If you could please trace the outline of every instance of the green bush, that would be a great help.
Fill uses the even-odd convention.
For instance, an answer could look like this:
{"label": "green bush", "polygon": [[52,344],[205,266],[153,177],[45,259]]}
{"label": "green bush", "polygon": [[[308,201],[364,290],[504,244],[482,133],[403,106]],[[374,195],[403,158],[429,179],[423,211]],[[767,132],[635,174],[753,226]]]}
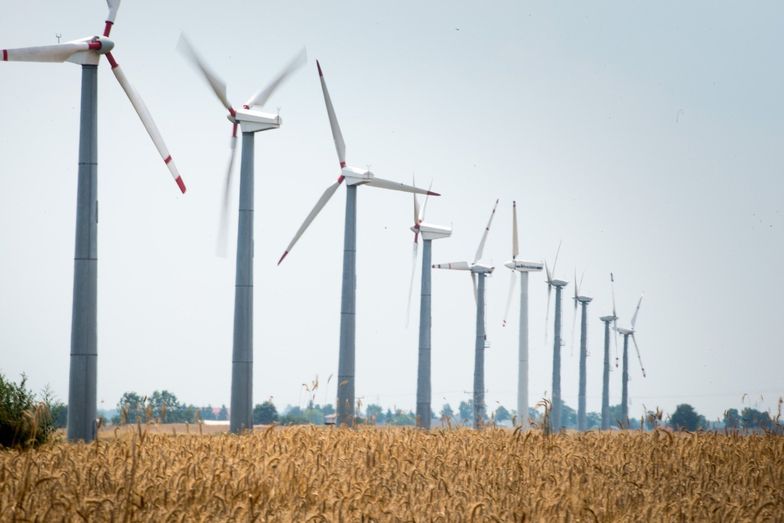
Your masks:
{"label": "green bush", "polygon": [[25,448],[37,446],[47,441],[55,429],[54,422],[48,402],[51,398],[48,394],[44,401],[37,401],[35,395],[25,387],[26,378],[23,374],[19,384],[9,381],[0,373],[0,446],[4,447]]}

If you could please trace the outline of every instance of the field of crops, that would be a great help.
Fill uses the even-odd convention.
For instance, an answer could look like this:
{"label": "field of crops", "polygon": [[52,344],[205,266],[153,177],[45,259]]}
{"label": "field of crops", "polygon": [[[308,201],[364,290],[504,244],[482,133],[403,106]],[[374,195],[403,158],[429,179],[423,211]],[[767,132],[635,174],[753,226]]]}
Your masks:
{"label": "field of crops", "polygon": [[784,520],[784,437],[771,435],[673,434],[664,431],[567,434],[548,436],[537,430],[522,434],[500,429],[419,431],[414,429],[381,429],[369,427],[354,430],[304,426],[287,428],[271,427],[238,437],[226,434],[204,435],[125,429],[89,445],[51,444],[34,451],[0,451],[0,520],[5,521],[110,521],[137,520],[172,521],[508,521],[708,520],[723,521]]}

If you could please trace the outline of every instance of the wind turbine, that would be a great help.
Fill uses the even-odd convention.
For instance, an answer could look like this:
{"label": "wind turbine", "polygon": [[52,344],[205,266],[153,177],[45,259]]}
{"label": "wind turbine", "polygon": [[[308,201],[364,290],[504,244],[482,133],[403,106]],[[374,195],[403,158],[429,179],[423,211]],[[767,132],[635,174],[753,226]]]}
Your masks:
{"label": "wind turbine", "polygon": [[178,47],[201,73],[221,103],[229,111],[228,119],[232,125],[229,160],[224,183],[218,238],[218,254],[225,254],[228,222],[229,193],[236,149],[237,129],[241,127],[242,145],[235,283],[234,325],[232,360],[232,376],[230,410],[230,431],[236,433],[252,428],[253,338],[253,295],[254,157],[254,145],[255,133],[279,128],[282,122],[279,115],[262,112],[255,108],[263,106],[277,89],[306,59],[304,49],[265,87],[248,99],[240,109],[235,109],[228,100],[226,84],[203,60],[186,37],[182,34]]}
{"label": "wind turbine", "polygon": [[473,387],[474,428],[480,428],[483,424],[485,412],[484,388],[484,352],[486,339],[485,320],[485,277],[493,272],[494,267],[481,262],[484,248],[486,241],[498,203],[497,199],[483,234],[473,262],[464,261],[432,265],[434,268],[470,271],[474,288],[474,294],[476,302],[476,329],[475,352],[474,382]]}
{"label": "wind turbine", "polygon": [[[609,417],[609,395],[610,351],[610,324],[613,323],[613,330],[616,331],[617,320],[614,291],[614,275],[610,273],[613,308],[612,315],[603,316],[599,318],[604,324],[604,346],[603,369],[602,394],[601,425],[601,430],[608,430],[610,422]],[[615,339],[616,343],[616,352],[617,350],[617,332]]]}
{"label": "wind turbine", "polygon": [[541,271],[544,265],[540,262],[518,260],[519,248],[516,202],[513,201],[512,260],[504,265],[512,270],[510,285],[504,317],[503,326],[506,326],[517,273],[521,274],[519,326],[518,366],[517,401],[517,412],[520,426],[524,429],[529,427],[528,407],[529,403],[528,397],[529,381],[528,354],[529,354],[528,338],[528,272]]}
{"label": "wind turbine", "polygon": [[342,285],[340,337],[336,424],[353,426],[355,403],[355,315],[356,293],[356,213],[357,187],[362,185],[406,192],[438,196],[438,193],[375,177],[370,170],[347,166],[345,156],[345,144],[327,88],[319,62],[316,62],[332,133],[340,165],[341,172],[336,181],[325,190],[296,233],[278,262],[279,265],[288,254],[307,228],[344,181],[346,181],[346,206],[344,236],[343,273]]}
{"label": "wind turbine", "polygon": [[604,324],[604,365],[602,371],[602,430],[606,430],[610,428],[610,324],[613,324],[612,329],[615,335],[615,349],[617,354],[618,348],[618,336],[617,331],[618,317],[615,312],[615,277],[610,272],[610,290],[612,291],[613,305],[613,313],[608,316],[603,316],[599,318]]}
{"label": "wind turbine", "polygon": [[131,85],[111,52],[116,44],[109,38],[121,0],[106,0],[109,9],[102,36],[93,36],[53,45],[2,50],[2,61],[43,62],[69,62],[82,66],[77,202],[74,266],[74,279],[69,380],[67,436],[70,441],[82,440],[90,442],[95,438],[97,397],[96,384],[97,370],[97,172],[97,65],[104,54],[113,73],[132,105],[179,188],[184,193],[186,188],[159,131],[142,99]]}
{"label": "wind turbine", "polygon": [[[452,229],[445,227],[424,222],[427,200],[420,211],[416,195],[414,194],[414,225],[410,228],[414,233],[414,265],[412,269],[412,283],[414,274],[418,248],[418,239],[420,235],[423,243],[420,310],[418,360],[416,418],[417,426],[422,428],[429,429],[431,425],[431,309],[431,262],[432,240],[451,237]],[[411,290],[409,290],[409,307],[411,296]]]}
{"label": "wind turbine", "polygon": [[578,417],[577,421],[578,431],[585,431],[587,427],[586,416],[586,383],[587,379],[586,372],[587,348],[587,307],[593,298],[579,294],[579,288],[582,281],[578,284],[575,271],[574,303],[575,305],[575,313],[579,303],[581,310],[581,329],[580,344],[579,367]]}
{"label": "wind turbine", "polygon": [[622,422],[625,428],[629,426],[628,411],[628,380],[629,376],[628,369],[628,342],[630,337],[635,347],[635,348],[640,365],[643,377],[646,377],[646,372],[643,364],[641,358],[635,335],[635,328],[636,322],[643,296],[641,295],[638,302],[631,320],[630,328],[619,328],[615,329],[623,336],[623,353],[622,360],[623,364],[622,377],[622,398],[621,402],[622,410]]}
{"label": "wind turbine", "polygon": [[561,348],[562,344],[561,335],[561,291],[569,282],[553,278],[561,245],[559,244],[553,267],[552,273],[545,261],[546,281],[548,286],[547,315],[549,315],[549,311],[550,299],[552,288],[556,289],[554,332],[552,386],[551,429],[555,432],[560,431],[561,425],[561,388],[560,384],[561,354]]}

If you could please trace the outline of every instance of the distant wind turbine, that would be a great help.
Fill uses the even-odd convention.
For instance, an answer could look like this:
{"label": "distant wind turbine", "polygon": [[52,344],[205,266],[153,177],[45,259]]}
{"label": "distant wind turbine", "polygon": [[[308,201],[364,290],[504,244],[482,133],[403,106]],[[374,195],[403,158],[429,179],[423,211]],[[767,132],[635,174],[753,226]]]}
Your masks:
{"label": "distant wind turbine", "polygon": [[484,351],[486,344],[485,313],[485,277],[493,272],[495,267],[482,263],[483,252],[486,241],[498,203],[497,199],[487,225],[484,231],[473,262],[463,261],[433,265],[433,268],[470,271],[473,285],[476,304],[476,323],[475,356],[473,393],[473,405],[474,411],[473,428],[480,428],[484,421],[485,411],[484,388]]}
{"label": "distant wind turbine", "polygon": [[541,271],[544,265],[540,262],[518,260],[519,248],[516,202],[513,202],[512,261],[505,264],[512,272],[503,325],[506,326],[517,273],[521,276],[518,350],[517,413],[519,424],[524,429],[529,427],[528,405],[529,371],[528,363],[529,355],[528,314],[528,272]]}
{"label": "distant wind turbine", "polygon": [[561,291],[569,282],[553,278],[561,246],[559,242],[553,266],[553,272],[551,272],[545,261],[546,281],[548,288],[547,313],[549,316],[550,295],[552,288],[556,289],[553,353],[552,388],[551,425],[551,429],[555,432],[560,431],[561,425],[561,382],[560,378],[561,366],[561,349],[562,345],[561,334]]}
{"label": "distant wind turbine", "polygon": [[[412,268],[412,283],[415,272],[419,237],[421,236],[423,243],[419,331],[416,410],[416,422],[419,427],[429,429],[431,425],[431,329],[432,325],[431,312],[431,264],[432,240],[450,237],[452,229],[424,222],[427,203],[427,196],[421,210],[415,193],[413,197],[414,209],[414,225],[410,228],[414,233],[414,264]],[[411,289],[409,289],[409,309],[411,298]]]}
{"label": "distant wind turbine", "polygon": [[579,359],[579,383],[578,402],[577,425],[578,431],[585,431],[587,427],[586,412],[586,398],[587,376],[586,372],[587,354],[587,307],[593,298],[586,296],[580,295],[579,290],[582,281],[578,284],[575,272],[574,302],[575,306],[575,314],[577,305],[580,304],[581,316],[580,350]]}
{"label": "distant wind turbine", "polygon": [[317,68],[341,171],[336,181],[325,190],[296,233],[277,263],[282,262],[311,223],[344,181],[346,181],[346,201],[342,282],[340,332],[337,395],[336,424],[352,426],[354,422],[355,402],[355,338],[356,326],[355,322],[356,306],[356,221],[357,187],[363,185],[385,189],[438,196],[438,193],[375,177],[369,170],[346,165],[346,149],[344,141],[319,62],[317,60]]}
{"label": "distant wind turbine", "polygon": [[[610,273],[612,296],[613,310],[611,315],[603,316],[599,318],[604,324],[604,343],[603,366],[602,391],[601,426],[601,430],[608,430],[610,425],[609,414],[609,384],[610,362],[610,339],[611,325],[612,323],[614,332],[617,321],[614,292],[614,278],[612,273]],[[616,345],[617,343],[617,333],[616,335]]]}
{"label": "distant wind turbine", "polygon": [[635,326],[643,296],[641,295],[638,302],[631,320],[630,328],[617,328],[617,330],[623,337],[623,350],[622,363],[623,367],[622,374],[622,398],[621,402],[622,408],[621,417],[621,421],[624,427],[628,428],[629,424],[628,411],[628,382],[629,378],[628,361],[628,346],[629,338],[632,339],[640,365],[643,377],[646,377],[646,372],[641,359],[639,348],[636,341],[635,332]]}

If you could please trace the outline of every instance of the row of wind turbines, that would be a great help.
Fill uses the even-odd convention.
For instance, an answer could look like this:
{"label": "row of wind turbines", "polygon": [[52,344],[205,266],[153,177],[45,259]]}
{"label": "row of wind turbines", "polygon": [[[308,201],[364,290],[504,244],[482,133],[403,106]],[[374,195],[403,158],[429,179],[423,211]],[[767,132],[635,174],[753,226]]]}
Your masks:
{"label": "row of wind turbines", "polygon": [[[77,207],[68,403],[68,440],[92,441],[96,435],[97,363],[97,67],[103,55],[182,193],[187,190],[152,116],[113,56],[114,41],[109,39],[121,0],[106,0],[109,10],[102,35],[52,45],[2,50],[2,61],[73,63],[82,67]],[[484,419],[485,279],[495,268],[482,262],[484,246],[498,204],[497,200],[472,262],[431,264],[432,240],[449,237],[452,229],[424,222],[427,199],[420,210],[416,195],[439,196],[431,190],[379,178],[368,170],[347,165],[346,147],[320,64],[316,64],[340,167],[338,179],[327,187],[296,233],[280,258],[279,265],[341,185],[345,182],[346,194],[336,421],[339,425],[353,425],[355,417],[355,352],[357,187],[368,186],[414,194],[414,244],[417,249],[420,235],[423,243],[417,394],[417,423],[426,429],[430,424],[430,333],[431,267],[471,272],[477,307],[474,386],[474,424],[479,427]],[[255,133],[280,128],[281,116],[260,110],[282,83],[307,60],[304,50],[297,54],[271,82],[236,109],[228,100],[226,83],[209,67],[190,42],[183,36],[178,47],[197,69],[227,111],[231,129],[230,153],[223,192],[218,239],[218,252],[225,254],[231,181],[235,161],[238,129],[242,135],[236,262],[230,421],[230,430],[235,433],[252,427],[253,353],[253,291],[254,145]],[[541,270],[543,264],[517,260],[518,250],[516,210],[514,206],[513,260],[506,265],[515,273],[521,272],[520,344],[518,412],[527,414],[527,352],[527,302],[528,272]],[[547,269],[548,289],[556,287],[556,300],[553,391],[554,418],[560,419],[556,410],[560,405],[560,316],[561,290],[567,283],[553,278]],[[624,335],[624,406],[627,400],[627,349],[629,336],[634,340],[635,313],[630,329],[617,329],[615,312],[605,323]],[[581,347],[581,403],[584,412],[584,341],[587,298],[574,296],[583,306],[583,331]],[[605,377],[607,372],[607,339],[605,343]],[[606,410],[603,402],[603,427]]]}

